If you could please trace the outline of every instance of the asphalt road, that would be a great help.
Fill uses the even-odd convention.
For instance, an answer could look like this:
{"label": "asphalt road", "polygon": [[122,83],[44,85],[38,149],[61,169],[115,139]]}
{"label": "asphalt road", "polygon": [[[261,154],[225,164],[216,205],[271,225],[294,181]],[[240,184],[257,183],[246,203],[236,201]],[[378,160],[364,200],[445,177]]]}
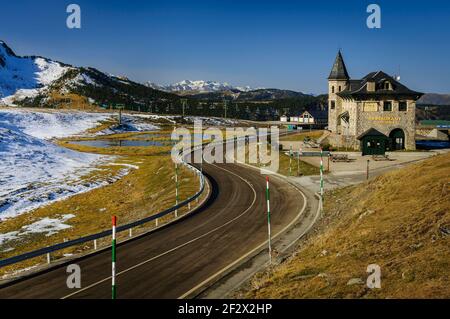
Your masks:
{"label": "asphalt road", "polygon": [[[265,193],[265,177],[256,171],[234,164],[204,164],[204,172],[212,184],[212,196],[199,211],[185,219],[145,236],[118,246],[117,251],[117,298],[177,298],[259,245],[267,239],[267,225]],[[67,277],[66,266],[58,267],[4,287],[0,287],[0,298],[111,298],[111,254],[109,250],[73,262],[81,266],[81,289],[68,289],[66,283]],[[303,206],[303,198],[297,189],[283,181],[273,178],[271,186],[272,235],[281,230],[295,218]]]}

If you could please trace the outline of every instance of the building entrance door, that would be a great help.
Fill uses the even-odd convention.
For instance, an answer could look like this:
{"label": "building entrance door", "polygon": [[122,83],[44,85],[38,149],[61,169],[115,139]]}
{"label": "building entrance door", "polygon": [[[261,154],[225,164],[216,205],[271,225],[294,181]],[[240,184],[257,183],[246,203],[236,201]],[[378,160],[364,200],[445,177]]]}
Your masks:
{"label": "building entrance door", "polygon": [[391,145],[390,149],[392,149],[394,151],[400,150],[404,150],[405,148],[405,135],[403,130],[401,129],[395,129],[389,134],[390,144]]}

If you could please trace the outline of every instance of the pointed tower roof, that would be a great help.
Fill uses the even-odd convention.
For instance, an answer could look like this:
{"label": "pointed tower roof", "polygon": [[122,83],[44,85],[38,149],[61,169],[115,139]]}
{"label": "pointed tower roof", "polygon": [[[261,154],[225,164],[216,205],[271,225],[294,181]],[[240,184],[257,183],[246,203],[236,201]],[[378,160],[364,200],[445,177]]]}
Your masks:
{"label": "pointed tower roof", "polygon": [[328,78],[330,80],[349,80],[350,78],[347,71],[342,55],[341,51],[339,50],[335,61],[330,74]]}

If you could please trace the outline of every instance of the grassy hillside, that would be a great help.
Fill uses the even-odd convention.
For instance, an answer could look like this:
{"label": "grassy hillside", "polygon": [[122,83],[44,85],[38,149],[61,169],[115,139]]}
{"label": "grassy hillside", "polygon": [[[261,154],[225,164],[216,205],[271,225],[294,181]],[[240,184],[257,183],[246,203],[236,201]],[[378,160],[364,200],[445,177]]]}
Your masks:
{"label": "grassy hillside", "polygon": [[[435,157],[423,162],[378,177],[364,184],[334,191],[326,194],[324,217],[319,223],[314,233],[291,258],[271,271],[258,274],[252,281],[248,290],[239,293],[240,297],[255,298],[450,298],[450,154]],[[378,264],[381,268],[381,289],[370,290],[365,284],[368,276],[366,269],[369,264]],[[350,280],[357,283],[349,285]]]}
{"label": "grassy hillside", "polygon": [[[170,154],[171,147],[122,147],[100,148],[69,144],[69,139],[59,141],[60,145],[79,151],[118,156],[112,165],[108,163],[97,166],[98,170],[93,171],[82,178],[83,182],[105,181],[105,185],[87,192],[77,194],[64,200],[57,201],[10,219],[3,220],[0,224],[0,234],[7,234],[22,233],[18,239],[0,243],[0,259],[8,258],[40,248],[59,243],[102,231],[110,228],[111,215],[116,215],[121,225],[144,218],[173,206],[175,202],[175,184],[174,179],[175,169]],[[25,228],[34,223],[47,219],[60,219],[63,214],[71,214],[76,215],[65,223],[71,227],[52,233],[39,232],[23,234]],[[185,167],[179,166],[179,198],[182,202],[197,192],[199,188],[198,177]],[[41,263],[46,260],[43,256],[0,269],[0,279],[6,274]],[[92,249],[93,242],[69,248],[51,255],[54,260],[60,258],[65,254],[80,253]],[[133,229],[135,235],[155,227],[153,222]],[[119,175],[121,170],[131,165],[135,168],[118,180],[114,177]],[[173,213],[160,219],[160,224],[173,218]],[[99,246],[109,244],[110,238],[99,240]],[[139,136],[129,133],[107,137],[114,138],[127,136]],[[179,210],[180,216],[189,210],[185,206]],[[128,232],[118,234],[118,239],[126,237]],[[158,130],[158,135],[166,132]]]}

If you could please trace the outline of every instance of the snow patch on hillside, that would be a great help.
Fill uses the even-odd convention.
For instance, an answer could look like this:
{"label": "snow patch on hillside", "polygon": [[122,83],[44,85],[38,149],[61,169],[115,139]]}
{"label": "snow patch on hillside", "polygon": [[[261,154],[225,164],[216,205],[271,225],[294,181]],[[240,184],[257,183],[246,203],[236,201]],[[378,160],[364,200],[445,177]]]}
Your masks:
{"label": "snow patch on hillside", "polygon": [[218,126],[233,126],[238,124],[239,122],[233,119],[218,118],[212,117],[191,116],[187,116],[186,118],[185,116],[185,121],[187,121],[187,123],[191,123],[193,124],[197,121],[201,121],[202,125],[207,126],[213,127]]}
{"label": "snow patch on hillside", "polygon": [[65,66],[58,62],[39,57],[19,57],[8,51],[3,42],[0,42],[0,59],[3,63],[0,66],[0,101],[8,105],[13,105],[15,100],[22,100],[28,97],[35,97],[43,90],[54,81],[60,78],[71,67]]}
{"label": "snow patch on hillside", "polygon": [[99,122],[105,120],[111,116],[108,114],[96,113],[78,112],[74,111],[70,112],[38,112],[26,110],[12,109],[0,109],[0,127],[12,129],[40,139],[60,138],[79,134],[99,124]]}
{"label": "snow patch on hillside", "polygon": [[121,133],[132,132],[152,131],[161,129],[160,127],[151,123],[144,122],[145,116],[135,115],[128,115],[123,114],[122,117],[122,125],[116,125],[98,132],[94,135],[108,135]]}
{"label": "snow patch on hillside", "polygon": [[[79,178],[93,171],[97,165],[111,161],[112,157],[77,152],[60,147],[44,139],[80,133],[90,126],[95,125],[100,118],[105,115],[92,114],[90,119],[86,112],[82,118],[80,113],[47,113],[12,110],[0,110],[0,162],[2,166],[0,173],[0,221],[6,218],[11,218],[23,213],[54,201],[63,199],[107,184],[111,181],[83,181]],[[121,178],[127,171],[113,178]]]}
{"label": "snow patch on hillside", "polygon": [[77,76],[67,82],[67,86],[70,87],[82,86],[88,84],[86,85],[91,85],[99,87],[103,85],[99,84],[93,79],[88,75],[83,73],[78,73]]}
{"label": "snow patch on hillside", "polygon": [[[48,237],[58,233],[59,231],[67,229],[73,227],[65,223],[65,222],[77,216],[71,214],[66,214],[59,216],[59,218],[50,218],[46,217],[28,225],[23,226],[20,230],[6,233],[0,235],[0,246],[8,243],[8,242],[17,240],[24,236],[35,234],[44,234]],[[6,249],[8,251],[15,250],[10,247]]]}

